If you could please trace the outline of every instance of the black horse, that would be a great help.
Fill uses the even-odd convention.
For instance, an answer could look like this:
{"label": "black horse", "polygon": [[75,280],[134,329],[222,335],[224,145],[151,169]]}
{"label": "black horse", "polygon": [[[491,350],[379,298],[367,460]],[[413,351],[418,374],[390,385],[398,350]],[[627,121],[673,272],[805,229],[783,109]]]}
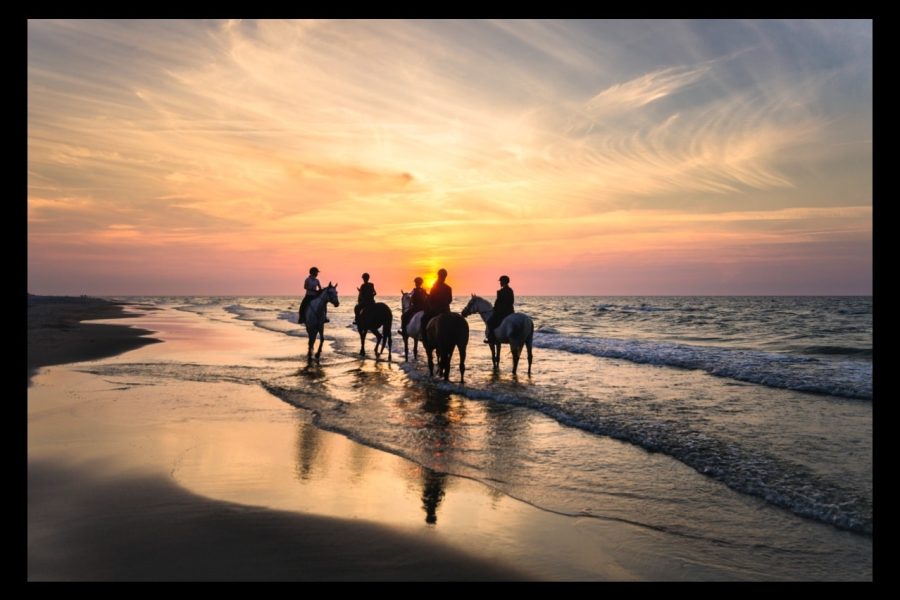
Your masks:
{"label": "black horse", "polygon": [[429,373],[433,376],[434,372],[433,351],[437,349],[439,373],[445,380],[449,380],[450,363],[454,347],[459,349],[461,381],[464,377],[466,350],[469,337],[469,327],[466,319],[457,313],[447,312],[435,316],[428,322],[424,339],[428,358]]}
{"label": "black horse", "polygon": [[365,357],[365,339],[367,332],[371,331],[376,336],[375,356],[379,357],[387,344],[389,352],[389,362],[392,358],[392,340],[391,335],[392,313],[389,307],[384,303],[380,302],[364,307],[356,320],[361,342],[360,355]]}

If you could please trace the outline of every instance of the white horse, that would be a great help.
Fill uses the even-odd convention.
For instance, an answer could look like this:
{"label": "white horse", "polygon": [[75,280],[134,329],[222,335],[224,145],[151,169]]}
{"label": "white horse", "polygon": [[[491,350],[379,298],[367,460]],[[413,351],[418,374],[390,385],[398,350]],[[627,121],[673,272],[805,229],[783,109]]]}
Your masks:
{"label": "white horse", "polygon": [[[528,374],[531,374],[534,325],[532,319],[524,313],[513,313],[505,318],[498,327],[494,328],[494,337],[497,343],[490,343],[493,364],[495,369],[499,368],[501,344],[505,343],[509,344],[513,359],[513,374],[517,373],[517,367],[523,346],[527,348]],[[460,314],[465,317],[474,313],[478,313],[486,324],[493,313],[493,307],[491,303],[483,298],[472,294],[471,298]]]}
{"label": "white horse", "polygon": [[317,361],[320,359],[324,337],[324,326],[327,316],[327,306],[329,302],[338,308],[339,304],[338,294],[336,290],[337,284],[332,285],[330,281],[328,286],[321,291],[318,296],[310,301],[306,309],[305,324],[309,340],[307,360],[310,361],[312,357],[312,350],[315,342],[317,334],[319,338],[319,346],[315,356]]}
{"label": "white horse", "polygon": [[[414,358],[417,358],[418,345],[420,340],[424,342],[424,332],[422,332],[421,323],[424,312],[420,310],[411,318],[406,327],[406,335],[403,336],[405,353],[405,360],[408,361],[408,341],[411,337],[414,341]],[[401,303],[402,313],[407,313],[411,304],[412,291],[408,292],[401,291]],[[402,328],[399,332],[403,334]]]}

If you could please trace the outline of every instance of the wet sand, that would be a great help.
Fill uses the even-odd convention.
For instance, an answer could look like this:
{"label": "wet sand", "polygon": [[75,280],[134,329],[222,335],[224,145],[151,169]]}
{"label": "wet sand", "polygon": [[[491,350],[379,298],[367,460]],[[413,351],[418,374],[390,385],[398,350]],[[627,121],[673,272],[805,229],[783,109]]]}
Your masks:
{"label": "wet sand", "polygon": [[[81,374],[83,386],[47,383],[55,376],[66,376],[66,368],[40,380],[29,392],[28,530],[28,580],[37,581],[234,580],[308,580],[312,581],[523,580],[529,575],[464,553],[446,544],[370,522],[306,514],[216,500],[191,493],[173,480],[171,466],[185,443],[193,443],[191,427],[183,430],[173,458],[170,452],[145,452],[146,437],[161,438],[167,434],[168,418],[159,418],[144,404],[113,416],[104,410],[117,396],[89,389],[95,379]],[[96,299],[29,299],[29,379],[41,366],[93,360],[161,341],[143,336],[153,332],[124,325],[79,323],[86,319],[131,317],[121,306]],[[283,409],[275,398],[268,398],[277,409]],[[100,406],[99,414],[84,404]]]}
{"label": "wet sand", "polygon": [[30,580],[104,581],[209,580],[245,581],[256,580],[356,581],[521,580],[525,574],[492,565],[440,544],[371,523],[294,513],[212,500],[188,492],[162,475],[97,477],[87,469],[65,469],[43,462],[29,465],[29,545],[28,576]]}
{"label": "wet sand", "polygon": [[328,386],[358,386],[360,378],[332,378],[327,367],[353,361],[363,375],[384,376],[398,366],[342,356],[326,345],[322,368],[306,369],[304,339],[259,330],[251,323],[213,322],[188,312],[129,307],[144,316],[112,326],[133,322],[163,341],[114,356],[39,369],[28,391],[28,574],[29,580],[473,580],[737,580],[774,578],[725,561],[711,563],[686,556],[680,538],[615,520],[568,516],[542,510],[475,481],[438,472],[316,426],[316,412],[296,408],[267,393],[255,373],[319,381]]}
{"label": "wet sand", "polygon": [[121,325],[82,323],[86,320],[124,318],[135,315],[126,311],[122,305],[100,299],[87,297],[29,296],[27,317],[28,335],[28,348],[27,359],[29,384],[36,370],[42,366],[61,364],[112,356],[148,344],[157,343],[161,340],[146,337],[152,331]]}

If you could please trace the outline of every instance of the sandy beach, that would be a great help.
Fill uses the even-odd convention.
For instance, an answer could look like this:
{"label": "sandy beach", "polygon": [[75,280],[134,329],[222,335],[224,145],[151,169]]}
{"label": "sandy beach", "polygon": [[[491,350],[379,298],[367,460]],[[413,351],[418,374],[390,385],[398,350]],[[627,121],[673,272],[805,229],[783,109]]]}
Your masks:
{"label": "sandy beach", "polygon": [[[149,330],[116,324],[74,323],[75,319],[123,317],[121,308],[102,302],[35,302],[32,366],[81,359],[80,363],[42,370],[29,390],[28,533],[28,579],[38,581],[81,580],[464,580],[530,580],[541,576],[504,559],[502,548],[454,543],[437,535],[425,522],[420,494],[409,492],[409,476],[420,480],[422,468],[322,430],[314,434],[319,453],[351,452],[368,479],[367,485],[348,490],[346,481],[360,476],[341,471],[313,484],[316,493],[304,503],[308,511],[284,509],[299,504],[291,485],[298,478],[294,455],[298,422],[309,437],[308,418],[257,388],[224,384],[116,385],[75,368],[93,365],[96,358],[146,344]],[[535,520],[531,533],[539,538],[565,519],[492,494],[475,483],[459,479],[455,485],[467,498],[459,508],[470,516],[498,504],[514,504],[514,510],[498,513],[487,531],[489,537],[524,517]],[[215,467],[191,462],[201,447],[218,454]],[[612,578],[634,578],[610,563],[606,573]],[[265,486],[255,480],[261,471],[277,473]],[[360,506],[378,506],[360,519]],[[210,409],[225,394],[233,401]],[[51,338],[52,323],[64,323]],[[462,529],[450,539],[468,537]],[[233,411],[238,404],[243,415],[236,418]],[[248,455],[259,463],[247,465]]]}
{"label": "sandy beach", "polygon": [[110,356],[160,341],[146,336],[152,332],[135,327],[81,322],[86,320],[126,318],[132,316],[121,305],[101,299],[85,297],[28,296],[28,348],[27,359],[29,383],[38,367],[75,362]]}
{"label": "sandy beach", "polygon": [[[33,580],[383,580],[400,581],[563,580],[618,581],[827,579],[832,559],[846,566],[835,578],[867,578],[866,540],[823,524],[804,522],[735,493],[671,459],[604,437],[589,436],[519,409],[475,403],[421,381],[410,381],[402,363],[359,359],[335,341],[327,342],[321,366],[305,364],[305,339],[257,327],[260,322],[136,303],[124,308],[102,302],[44,302],[34,299],[29,353],[37,369],[28,391],[28,579]],[[559,453],[569,437],[575,453],[591,453],[592,470],[612,478],[606,486],[652,486],[678,505],[677,497],[705,498],[707,523],[694,519],[694,528],[711,532],[698,540],[641,523],[626,494],[607,495],[608,516],[547,510],[502,491],[502,480],[523,468],[523,445],[538,444]],[[422,458],[413,461],[388,450],[389,439],[362,444],[338,423],[323,420],[324,411],[352,414],[354,410],[408,424]],[[422,465],[441,466],[453,455],[460,459],[484,426],[498,445],[490,450],[491,483]],[[759,551],[747,532],[762,517],[785,531],[784,550]],[[827,559],[806,551],[809,540],[846,549]],[[98,344],[94,331],[104,331],[109,344]],[[780,559],[784,551],[795,554],[792,562]],[[689,519],[684,506],[672,515]],[[727,534],[742,543],[720,541]],[[100,322],[77,323],[95,316]]]}
{"label": "sandy beach", "polygon": [[[46,409],[37,409],[32,401],[29,433],[28,508],[28,580],[112,581],[145,580],[512,580],[529,578],[524,573],[466,555],[449,547],[376,524],[247,506],[205,498],[181,488],[166,476],[162,464],[143,465],[145,471],[108,473],[109,460],[93,458],[78,460],[34,460],[45,448],[44,443],[59,442],[43,438],[49,423],[71,425],[79,421],[62,416],[47,418]],[[91,360],[114,355],[160,340],[142,337],[152,332],[126,325],[80,323],[89,319],[129,318],[121,306],[95,298],[33,298],[29,300],[29,377],[42,366]],[[124,454],[115,441],[118,432],[106,430],[104,437],[110,456]]]}
{"label": "sandy beach", "polygon": [[873,213],[873,19],[31,19],[27,21],[27,579],[34,581],[873,581],[874,569],[875,439]]}

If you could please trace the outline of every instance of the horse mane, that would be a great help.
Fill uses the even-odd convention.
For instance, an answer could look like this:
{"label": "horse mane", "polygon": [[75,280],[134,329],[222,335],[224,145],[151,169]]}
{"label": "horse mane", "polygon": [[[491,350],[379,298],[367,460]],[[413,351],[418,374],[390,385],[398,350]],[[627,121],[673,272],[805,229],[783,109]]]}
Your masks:
{"label": "horse mane", "polygon": [[476,294],[472,294],[472,299],[477,301],[479,300],[493,306],[493,304],[487,299],[481,296]]}

